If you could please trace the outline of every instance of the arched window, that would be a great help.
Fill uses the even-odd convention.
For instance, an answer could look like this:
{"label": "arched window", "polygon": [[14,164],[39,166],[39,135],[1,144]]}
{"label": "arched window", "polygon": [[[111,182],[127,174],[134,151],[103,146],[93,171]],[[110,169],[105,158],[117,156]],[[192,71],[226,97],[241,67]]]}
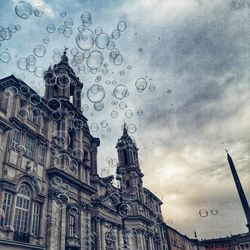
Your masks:
{"label": "arched window", "polygon": [[14,227],[15,231],[23,233],[27,233],[29,230],[29,219],[31,200],[31,192],[27,185],[23,184],[21,185],[20,185],[18,189],[18,193],[16,199],[15,214]]}

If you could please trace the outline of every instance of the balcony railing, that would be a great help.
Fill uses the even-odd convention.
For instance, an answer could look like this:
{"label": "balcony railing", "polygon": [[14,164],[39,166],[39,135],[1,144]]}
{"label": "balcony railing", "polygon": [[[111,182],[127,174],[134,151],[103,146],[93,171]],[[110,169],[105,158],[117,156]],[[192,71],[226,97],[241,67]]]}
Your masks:
{"label": "balcony railing", "polygon": [[19,232],[15,231],[14,234],[14,236],[13,240],[16,241],[28,243],[30,242],[30,234],[28,233],[23,232]]}

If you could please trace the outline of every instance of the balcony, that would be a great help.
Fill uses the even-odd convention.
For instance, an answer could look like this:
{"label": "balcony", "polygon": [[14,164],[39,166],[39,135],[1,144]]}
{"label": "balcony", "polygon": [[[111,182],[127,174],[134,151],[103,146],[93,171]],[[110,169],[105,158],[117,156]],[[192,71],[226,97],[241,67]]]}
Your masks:
{"label": "balcony", "polygon": [[22,232],[18,232],[16,231],[14,232],[14,236],[13,240],[16,241],[27,243],[31,242],[30,241],[30,234],[28,233]]}

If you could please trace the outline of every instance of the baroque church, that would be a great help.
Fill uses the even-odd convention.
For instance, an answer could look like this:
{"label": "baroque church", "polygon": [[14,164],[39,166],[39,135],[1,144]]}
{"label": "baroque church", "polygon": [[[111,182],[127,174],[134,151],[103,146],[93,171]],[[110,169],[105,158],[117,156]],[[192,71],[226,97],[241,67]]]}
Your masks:
{"label": "baroque church", "polygon": [[[135,142],[129,135],[125,123],[123,129],[123,133],[117,143],[118,163],[115,177],[119,184],[115,187],[112,183],[114,176],[102,178],[98,175],[97,166],[97,149],[100,145],[100,140],[91,136],[86,117],[81,110],[81,93],[83,85],[68,63],[68,58],[65,51],[60,62],[51,67],[44,73],[45,89],[44,97],[40,96],[24,82],[12,75],[0,80],[0,250],[19,249],[78,250],[115,250],[124,249],[147,250],[170,250],[170,241],[166,225],[163,220],[161,210],[162,201],[143,185],[143,178],[138,159],[138,149]],[[190,246],[183,249],[193,249],[192,243],[188,242]]]}

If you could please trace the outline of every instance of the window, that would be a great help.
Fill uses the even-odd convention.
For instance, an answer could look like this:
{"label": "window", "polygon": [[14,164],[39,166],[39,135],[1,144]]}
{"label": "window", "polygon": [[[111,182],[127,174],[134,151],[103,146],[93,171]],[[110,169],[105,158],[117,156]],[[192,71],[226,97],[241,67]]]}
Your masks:
{"label": "window", "polygon": [[31,107],[29,110],[29,114],[27,118],[27,120],[33,123],[37,123],[37,116],[36,118],[35,113],[33,109]]}
{"label": "window", "polygon": [[73,237],[77,235],[77,220],[76,216],[74,216],[70,214],[69,215],[69,235],[67,236],[72,237]]}
{"label": "window", "polygon": [[35,141],[32,137],[28,136],[27,135],[26,142],[26,155],[31,158],[34,158],[34,151]]}
{"label": "window", "polygon": [[49,131],[48,130],[48,119],[46,117],[42,117],[42,130],[45,132]]}
{"label": "window", "polygon": [[38,160],[39,163],[45,163],[46,153],[46,147],[44,145],[40,145],[39,147]]}
{"label": "window", "polygon": [[4,192],[3,207],[4,216],[3,223],[1,224],[6,225],[10,225],[10,218],[11,212],[12,198],[12,194],[7,192]]}
{"label": "window", "polygon": [[5,111],[7,110],[8,100],[8,96],[10,95],[10,91],[6,91],[5,94],[3,89],[1,90],[0,91],[0,108]]}
{"label": "window", "polygon": [[36,203],[34,203],[33,212],[33,218],[32,233],[35,235],[39,235],[39,231],[40,217],[40,204]]}
{"label": "window", "polygon": [[29,188],[24,184],[23,184],[19,187],[18,192],[16,199],[16,205],[15,212],[14,227],[15,231],[25,233],[27,233],[29,229],[28,227],[29,223],[30,204],[31,200],[31,194]]}
{"label": "window", "polygon": [[15,149],[17,149],[17,146],[19,146],[20,142],[21,135],[20,131],[15,129],[15,130],[12,131],[11,143],[11,147]]}

